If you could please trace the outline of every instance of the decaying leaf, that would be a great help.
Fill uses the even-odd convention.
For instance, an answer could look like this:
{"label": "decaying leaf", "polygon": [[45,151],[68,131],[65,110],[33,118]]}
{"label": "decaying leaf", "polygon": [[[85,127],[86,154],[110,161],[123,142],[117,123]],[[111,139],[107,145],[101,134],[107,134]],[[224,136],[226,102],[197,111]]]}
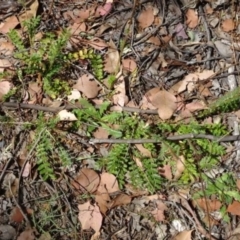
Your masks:
{"label": "decaying leaf", "polygon": [[84,168],[80,170],[78,174],[74,179],[74,181],[72,181],[72,185],[77,189],[83,192],[85,192],[94,193],[97,189],[99,185],[100,181],[100,177],[99,176],[94,170],[86,168]]}
{"label": "decaying leaf", "polygon": [[96,16],[105,16],[109,14],[111,12],[112,8],[112,3],[109,2],[108,4],[108,2],[102,6],[99,6],[96,11]]}
{"label": "decaying leaf", "polygon": [[122,193],[121,193],[115,197],[111,206],[111,208],[113,208],[119,206],[125,205],[130,203],[132,198],[126,194]]}
{"label": "decaying leaf", "polygon": [[75,121],[77,120],[76,116],[72,113],[64,109],[65,110],[61,110],[58,114],[59,119],[62,121]]}
{"label": "decaying leaf", "polygon": [[158,108],[158,113],[160,118],[164,120],[171,118],[174,112],[177,108],[177,101],[176,97],[172,94],[164,90],[163,90],[161,91],[160,91],[154,95],[153,95],[151,103],[156,107]]}
{"label": "decaying leaf", "polygon": [[105,172],[100,175],[101,180],[97,190],[99,194],[100,193],[112,193],[120,191],[116,177],[112,174]]}
{"label": "decaying leaf", "polygon": [[128,101],[128,97],[126,95],[126,89],[125,82],[123,77],[122,75],[119,79],[117,85],[116,83],[114,87],[115,89],[115,93],[113,97],[113,100],[114,104],[115,104],[121,107],[125,106],[125,105]]}
{"label": "decaying leaf", "polygon": [[238,201],[232,201],[234,202],[230,204],[227,208],[227,212],[232,213],[230,214],[235,215],[240,216],[240,202]]}
{"label": "decaying leaf", "polygon": [[152,156],[151,152],[147,149],[141,144],[135,144],[136,147],[141,153],[144,157],[152,157]]}
{"label": "decaying leaf", "polygon": [[212,212],[220,210],[221,206],[222,206],[221,202],[215,199],[215,200],[208,199],[204,198],[199,198],[201,199],[195,199],[193,202],[194,206],[198,206],[199,207],[206,212]]}
{"label": "decaying leaf", "polygon": [[6,81],[1,81],[0,84],[0,101],[3,100],[4,95],[5,95],[11,90],[13,86],[10,82]]}
{"label": "decaying leaf", "polygon": [[172,180],[173,177],[171,167],[168,163],[167,165],[165,165],[162,167],[157,170],[159,170],[159,174],[169,180]]}
{"label": "decaying leaf", "polygon": [[35,238],[34,231],[31,229],[29,229],[24,231],[18,236],[17,240],[35,240]]}
{"label": "decaying leaf", "polygon": [[192,9],[188,9],[186,13],[187,20],[186,23],[187,24],[189,28],[193,28],[197,27],[198,23],[198,16],[197,11],[196,11]]}
{"label": "decaying leaf", "polygon": [[107,211],[111,208],[112,201],[108,193],[100,193],[95,195],[95,200],[97,204],[98,205],[100,210],[103,215],[106,215]]}
{"label": "decaying leaf", "polygon": [[81,224],[82,229],[85,230],[92,228],[95,232],[99,232],[100,229],[102,224],[102,220],[103,218],[100,212],[99,208],[96,204],[92,205],[91,204],[89,200],[87,203],[81,204],[78,205],[79,213],[78,218]]}
{"label": "decaying leaf", "polygon": [[34,0],[30,2],[30,4],[26,10],[19,15],[19,19],[21,24],[22,25],[25,20],[28,20],[34,17],[36,17],[37,12],[39,5],[39,4],[38,0]]}
{"label": "decaying leaf", "polygon": [[174,175],[174,179],[176,180],[180,178],[185,168],[185,160],[184,156],[179,156],[179,157],[176,164],[176,171]]}
{"label": "decaying leaf", "polygon": [[5,21],[0,24],[0,32],[3,34],[5,34],[9,32],[10,30],[15,28],[19,23],[18,18],[16,16],[12,16],[8,18]]}
{"label": "decaying leaf", "polygon": [[11,218],[9,218],[11,222],[20,223],[24,220],[24,218],[22,214],[22,213],[18,207],[14,207],[11,212],[10,217]]}
{"label": "decaying leaf", "polygon": [[162,201],[158,200],[156,202],[157,206],[151,213],[157,222],[163,221],[165,220],[165,216],[164,211],[168,210],[167,209],[167,207]]}
{"label": "decaying leaf", "polygon": [[155,88],[153,88],[146,92],[146,93],[143,97],[142,101],[140,103],[141,108],[144,109],[156,109],[155,105],[154,107],[153,104],[151,102],[154,95],[160,91],[161,90],[157,87]]}
{"label": "decaying leaf", "polygon": [[118,51],[113,41],[111,40],[110,39],[108,51],[105,57],[104,71],[108,72],[109,73],[116,74],[119,70],[120,60],[120,56]]}
{"label": "decaying leaf", "polygon": [[222,28],[224,32],[229,32],[234,30],[235,28],[235,23],[233,19],[226,19],[222,21]]}
{"label": "decaying leaf", "polygon": [[131,72],[135,71],[136,67],[137,69],[137,65],[136,63],[133,59],[127,58],[128,59],[123,59],[122,61],[123,69],[124,69]]}
{"label": "decaying leaf", "polygon": [[154,10],[153,8],[149,6],[150,7],[148,7],[140,13],[137,19],[139,23],[139,26],[143,29],[148,27],[151,26],[154,21]]}
{"label": "decaying leaf", "polygon": [[187,230],[183,231],[177,234],[172,240],[192,240],[192,239],[191,235],[193,230]]}
{"label": "decaying leaf", "polygon": [[84,94],[87,98],[93,98],[97,96],[100,89],[100,88],[97,82],[95,81],[93,76],[89,74],[84,74],[84,75],[80,77],[77,81],[77,82],[73,87],[73,88],[78,90]]}
{"label": "decaying leaf", "polygon": [[81,94],[80,93],[77,89],[73,89],[71,92],[71,94],[67,96],[67,97],[69,101],[76,100],[80,99],[81,98]]}

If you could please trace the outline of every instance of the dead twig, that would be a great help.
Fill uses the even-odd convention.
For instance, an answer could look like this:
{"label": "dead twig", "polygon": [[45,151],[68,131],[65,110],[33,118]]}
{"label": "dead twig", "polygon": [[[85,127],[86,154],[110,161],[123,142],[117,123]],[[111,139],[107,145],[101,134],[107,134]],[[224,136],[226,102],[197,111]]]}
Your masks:
{"label": "dead twig", "polygon": [[196,134],[190,133],[192,134],[187,134],[171,136],[165,138],[147,139],[93,139],[93,138],[89,140],[89,143],[94,144],[102,143],[121,144],[132,144],[151,143],[160,143],[165,140],[176,141],[190,139],[206,139],[219,142],[229,142],[236,141],[240,140],[240,135],[233,135],[221,136],[217,136],[202,134]]}

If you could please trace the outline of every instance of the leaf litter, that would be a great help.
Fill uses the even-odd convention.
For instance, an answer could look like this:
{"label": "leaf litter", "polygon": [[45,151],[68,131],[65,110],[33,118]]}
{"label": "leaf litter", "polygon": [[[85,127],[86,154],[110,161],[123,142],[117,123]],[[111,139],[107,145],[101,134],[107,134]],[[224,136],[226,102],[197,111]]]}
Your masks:
{"label": "leaf litter", "polygon": [[[232,236],[223,227],[224,221],[231,221],[233,217],[239,215],[239,197],[236,191],[227,189],[227,198],[215,196],[208,178],[206,195],[193,199],[194,193],[199,191],[199,184],[204,188],[201,177],[194,175],[190,180],[188,193],[176,198],[172,197],[171,192],[184,192],[177,183],[184,180],[191,161],[203,164],[204,156],[198,156],[199,148],[193,145],[195,159],[185,158],[180,151],[177,157],[170,150],[166,150],[168,157],[165,161],[145,142],[130,145],[123,158],[130,156],[138,172],[135,176],[136,181],[147,171],[146,162],[157,157],[163,162],[155,169],[165,182],[155,191],[162,194],[153,194],[145,185],[152,180],[145,177],[144,184],[137,188],[131,183],[129,174],[125,174],[124,179],[118,179],[119,171],[126,167],[131,168],[130,163],[126,162],[111,173],[107,171],[111,166],[111,152],[116,138],[121,138],[122,134],[121,123],[111,124],[104,117],[104,110],[99,103],[108,100],[111,104],[104,108],[115,113],[119,110],[124,113],[127,108],[136,113],[131,116],[145,122],[145,129],[157,123],[175,124],[182,119],[189,124],[188,118],[194,117],[198,112],[209,108],[209,103],[232,89],[224,79],[226,68],[237,65],[233,74],[238,75],[239,69],[234,57],[239,48],[237,18],[230,9],[237,6],[235,2],[222,4],[221,1],[207,1],[189,5],[185,0],[169,2],[164,1],[136,4],[136,1],[114,2],[110,0],[105,2],[94,1],[86,3],[82,1],[69,3],[52,3],[50,10],[48,1],[39,2],[35,0],[26,7],[22,6],[3,14],[8,14],[0,26],[0,31],[3,35],[0,46],[1,57],[0,62],[1,79],[0,84],[1,117],[11,118],[12,125],[5,127],[1,123],[1,151],[9,148],[17,162],[12,161],[11,155],[1,161],[1,177],[4,194],[1,212],[7,220],[1,223],[12,235],[5,235],[1,230],[1,239],[57,239],[64,235],[73,239],[106,239],[112,236],[117,239],[146,239],[149,233],[155,239],[169,238],[181,240],[209,238],[216,239],[234,239],[234,234],[238,236],[238,227],[232,229]],[[50,32],[54,35],[53,40],[60,36],[63,27],[67,26],[71,36],[64,51],[64,62],[68,53],[83,49],[94,50],[102,59],[103,80],[99,80],[94,74],[91,59],[84,59],[78,51],[78,58],[62,64],[68,68],[68,72],[58,72],[68,86],[67,94],[60,91],[55,100],[47,91],[46,77],[42,76],[46,68],[44,64],[34,73],[21,71],[27,66],[36,67],[27,63],[23,64],[15,54],[16,49],[7,35],[15,28],[20,37],[25,40],[26,25],[22,22],[38,15],[42,18],[37,32],[33,32],[30,48],[35,49],[42,44],[45,32]],[[51,167],[56,174],[54,180],[45,181],[38,168],[37,156],[43,156],[40,140],[47,137],[50,147],[44,157],[53,163]],[[234,155],[219,156],[219,164],[235,166]],[[53,115],[59,116],[58,131],[54,130],[49,131],[47,123]],[[91,137],[98,139],[111,139],[113,143],[93,145],[87,140]],[[171,223],[180,218],[185,227],[174,231]],[[34,129],[33,125],[38,118],[42,110],[42,130]],[[77,131],[68,130],[82,117],[86,124],[78,127]],[[104,157],[107,162],[105,167],[98,165],[98,160]],[[87,117],[79,114],[76,109],[86,108]],[[222,121],[232,130],[228,117],[224,116]],[[19,198],[18,194],[24,190],[24,201],[18,202]],[[16,150],[20,147],[27,149],[24,157],[20,156],[22,151]],[[28,228],[26,219],[34,219],[34,224]],[[80,99],[86,99],[95,106],[85,105]],[[164,230],[161,234],[156,230],[160,223]],[[64,166],[60,166],[58,158],[65,159]],[[66,84],[54,88],[67,90]],[[45,62],[48,56],[47,51],[41,61]],[[227,15],[219,19],[222,10]],[[105,121],[102,125],[97,124],[98,119]],[[149,135],[142,133],[141,137],[148,139]],[[227,185],[223,177],[219,183]],[[7,209],[11,209],[11,215],[6,215]],[[146,114],[148,110],[156,115]],[[91,120],[89,116],[94,116],[95,122]],[[206,230],[200,222],[206,223]],[[208,119],[210,123],[218,119]],[[24,123],[28,124],[26,128],[22,127]],[[17,226],[18,232],[12,226]],[[238,182],[235,178],[233,184]],[[137,115],[142,110],[143,114]],[[131,154],[137,152],[136,156]]]}

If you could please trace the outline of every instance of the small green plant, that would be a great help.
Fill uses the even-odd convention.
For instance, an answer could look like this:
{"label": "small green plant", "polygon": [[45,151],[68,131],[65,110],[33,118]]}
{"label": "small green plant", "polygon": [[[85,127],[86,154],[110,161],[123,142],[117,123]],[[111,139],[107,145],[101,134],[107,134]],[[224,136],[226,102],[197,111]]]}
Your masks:
{"label": "small green plant", "polygon": [[[180,178],[177,182],[184,184],[190,184],[194,182],[194,180],[198,178],[203,171],[211,169],[217,165],[219,161],[219,157],[225,153],[225,148],[217,142],[206,139],[194,139],[190,141],[186,139],[178,142],[166,141],[163,145],[159,154],[159,158],[160,158],[166,163],[175,163],[171,160],[175,157],[175,160],[178,156],[182,155],[185,160],[185,169]],[[174,124],[162,123],[158,125],[161,135],[165,135],[174,132],[178,134],[187,134],[191,133],[198,134],[211,134],[215,136],[219,136],[224,135],[227,133],[226,127],[220,124],[200,124],[196,122],[192,122],[188,125],[180,124]]]}
{"label": "small green plant", "polygon": [[201,111],[203,112],[198,113],[196,117],[200,119],[203,118],[204,118],[217,113],[220,113],[232,111],[235,109],[238,109],[239,105],[240,87],[238,87],[232,91],[230,91],[226,93],[221,97],[220,97],[215,101],[208,106],[208,109]]}
{"label": "small green plant", "polygon": [[38,170],[40,174],[44,180],[51,179],[53,180],[56,179],[56,171],[58,171],[60,167],[67,167],[71,166],[72,158],[69,153],[61,143],[53,136],[52,132],[59,120],[57,118],[53,118],[47,121],[41,113],[37,119],[36,126],[36,139],[38,139],[38,142],[36,146],[36,158],[37,162]]}
{"label": "small green plant", "polygon": [[93,73],[98,80],[102,80],[104,75],[103,68],[104,68],[103,63],[102,56],[99,54],[95,53],[93,49],[89,49],[85,48],[77,52],[71,53],[68,54],[67,57],[68,60],[83,60],[85,59],[90,61],[90,66],[92,70]]}
{"label": "small green plant", "polygon": [[209,197],[213,196],[217,196],[220,201],[225,203],[227,204],[231,204],[233,200],[240,201],[240,194],[238,188],[237,190],[236,181],[232,173],[223,173],[213,178],[209,177],[203,173],[202,178],[205,186],[203,191],[199,191],[196,193],[194,193],[194,198],[198,198],[206,196]]}
{"label": "small green plant", "polygon": [[10,39],[17,49],[13,56],[21,62],[21,71],[23,76],[30,74],[38,75],[39,73],[42,78],[43,82],[43,89],[50,97],[55,98],[59,95],[63,93],[70,93],[70,88],[64,80],[60,80],[57,76],[60,75],[61,71],[64,67],[63,61],[64,55],[63,50],[65,47],[70,35],[69,32],[63,31],[59,36],[49,33],[45,33],[42,39],[38,43],[34,41],[35,34],[40,21],[39,17],[33,18],[24,22],[24,26],[26,27],[26,31],[27,39],[24,41],[18,34],[16,30],[11,30],[8,35]]}
{"label": "small green plant", "polygon": [[[158,172],[158,167],[160,163],[158,159],[154,157],[145,157],[133,145],[123,144],[113,144],[107,156],[100,159],[98,161],[99,168],[103,168],[117,177],[119,185],[123,188],[126,180],[135,186],[140,188],[147,189],[151,192],[153,192],[161,186],[162,179]],[[102,105],[98,109],[93,106],[86,100],[81,99],[80,102],[83,108],[84,109],[77,109],[73,111],[78,119],[78,121],[73,124],[74,129],[82,128],[86,127],[86,135],[91,136],[96,129],[100,127],[105,129],[114,138],[132,139],[137,138],[147,138],[151,137],[151,127],[147,125],[137,116],[130,114],[118,112],[108,112],[109,103],[107,102]],[[145,144],[144,147],[148,149],[154,155],[156,155],[156,148],[154,144]],[[142,166],[138,166],[134,160],[137,158],[142,164]]]}

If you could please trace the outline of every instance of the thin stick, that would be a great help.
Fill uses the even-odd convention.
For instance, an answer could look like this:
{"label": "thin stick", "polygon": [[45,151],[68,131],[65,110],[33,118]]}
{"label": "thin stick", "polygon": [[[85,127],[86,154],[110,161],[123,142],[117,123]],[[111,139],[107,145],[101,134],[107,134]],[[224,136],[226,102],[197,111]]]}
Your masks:
{"label": "thin stick", "polygon": [[213,141],[222,142],[230,142],[240,140],[240,135],[233,135],[221,136],[217,136],[202,134],[196,134],[190,133],[192,134],[187,134],[171,136],[165,138],[147,139],[95,139],[93,138],[89,140],[89,143],[92,144],[106,143],[117,144],[132,144],[151,143],[160,143],[164,140],[176,141],[190,139],[208,139]]}

